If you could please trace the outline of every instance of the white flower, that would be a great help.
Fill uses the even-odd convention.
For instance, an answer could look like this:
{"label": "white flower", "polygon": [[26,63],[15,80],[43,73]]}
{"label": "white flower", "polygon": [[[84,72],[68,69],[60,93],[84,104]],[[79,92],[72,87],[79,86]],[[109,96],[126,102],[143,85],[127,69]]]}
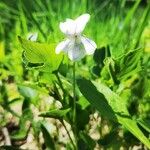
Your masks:
{"label": "white flower", "polygon": [[59,43],[56,48],[56,54],[58,54],[62,51],[68,54],[68,56],[71,60],[76,61],[80,60],[81,59],[86,55],[90,55],[93,54],[96,48],[97,47],[95,42],[90,39],[83,36],[81,34],[90,18],[90,15],[88,14],[84,14],[78,17],[78,18],[74,20],[70,19],[66,19],[66,21],[65,22],[61,22],[59,26],[61,31],[66,35],[67,39]]}
{"label": "white flower", "polygon": [[32,33],[28,34],[27,39],[31,41],[36,41],[38,36],[38,33],[36,32],[34,33]]}

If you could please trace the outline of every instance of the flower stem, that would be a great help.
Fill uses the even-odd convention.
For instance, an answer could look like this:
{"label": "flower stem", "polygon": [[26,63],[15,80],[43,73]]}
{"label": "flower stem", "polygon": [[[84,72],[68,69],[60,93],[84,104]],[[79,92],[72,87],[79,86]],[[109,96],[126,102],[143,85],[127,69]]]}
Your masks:
{"label": "flower stem", "polygon": [[73,62],[73,121],[75,124],[76,118],[76,100],[75,87],[76,89],[75,84],[75,62]]}
{"label": "flower stem", "polygon": [[75,72],[75,62],[73,62],[73,126],[75,139],[76,145],[77,143],[77,136],[76,123],[76,95],[75,91],[76,85]]}

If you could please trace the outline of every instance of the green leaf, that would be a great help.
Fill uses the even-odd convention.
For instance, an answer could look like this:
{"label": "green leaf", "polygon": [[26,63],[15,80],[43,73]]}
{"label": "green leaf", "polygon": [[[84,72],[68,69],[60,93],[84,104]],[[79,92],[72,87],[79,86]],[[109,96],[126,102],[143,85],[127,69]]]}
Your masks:
{"label": "green leaf", "polygon": [[44,123],[41,124],[41,128],[43,135],[44,139],[47,149],[48,150],[55,150],[55,144],[52,137],[51,136],[47,128],[47,125]]}
{"label": "green leaf", "polygon": [[18,98],[15,98],[7,103],[10,105],[13,104],[21,100],[21,98],[19,96]]}
{"label": "green leaf", "polygon": [[18,37],[20,43],[24,51],[23,56],[25,57],[27,66],[30,67],[34,68],[34,67],[39,69],[41,71],[46,72],[50,72],[50,73],[54,71],[55,70],[57,70],[63,58],[63,56],[62,54],[58,55],[55,54],[55,45],[53,44],[46,44],[35,42],[30,41],[23,39],[20,37]]}
{"label": "green leaf", "polygon": [[127,129],[137,138],[144,144],[149,148],[150,148],[150,141],[148,139],[139,128],[135,120],[131,120],[133,119],[118,116],[119,123],[121,124]]}
{"label": "green leaf", "polygon": [[39,95],[38,97],[39,93],[40,88],[38,91],[38,87],[36,90],[34,87],[30,87],[25,85],[18,85],[18,89],[19,93],[24,97],[24,99],[28,100],[25,102],[30,103],[27,105],[31,105],[29,104],[31,103],[35,105],[38,105]]}
{"label": "green leaf", "polygon": [[115,115],[115,112],[113,111],[111,107],[108,103],[104,96],[104,95],[97,91],[96,87],[88,80],[82,79],[78,79],[77,82],[79,88],[84,97],[91,103],[91,105],[98,109],[103,116],[112,120],[116,120],[117,119]]}
{"label": "green leaf", "polygon": [[84,130],[87,124],[89,123],[90,117],[89,118],[90,114],[89,111],[85,109],[86,110],[82,110],[80,106],[79,108],[77,104],[77,106],[76,113],[81,115],[77,115],[76,120],[76,125],[78,130]]}
{"label": "green leaf", "polygon": [[18,89],[21,95],[25,97],[26,98],[32,99],[37,97],[38,95],[38,94],[37,90],[34,89],[26,86],[20,85],[19,84]]}
{"label": "green leaf", "polygon": [[[139,128],[135,121],[130,118],[128,111],[126,107],[126,104],[122,98],[108,88],[108,87],[101,83],[96,83],[92,84],[92,82],[83,78],[77,81],[77,83],[81,92],[85,97],[101,114],[102,115],[110,119],[117,117],[115,118],[118,118],[114,120],[117,121],[121,124],[127,129],[144,144],[149,148],[150,148],[150,142],[145,136]],[[108,110],[109,112],[109,114],[104,111]],[[112,117],[110,117],[111,115]],[[113,117],[114,115],[115,117]]]}
{"label": "green leaf", "polygon": [[35,121],[37,120],[33,121],[35,120],[32,121],[32,126],[34,133],[35,140],[36,139],[40,138],[39,137],[39,135],[41,131],[41,123],[44,121],[42,120]]}
{"label": "green leaf", "polygon": [[137,121],[146,131],[150,133],[150,120],[144,119],[145,120],[141,119],[138,119]]}
{"label": "green leaf", "polygon": [[33,115],[30,109],[28,108],[27,108],[23,110],[23,113],[20,119],[19,126],[19,130],[15,131],[11,134],[11,139],[16,140],[20,140],[24,139],[22,140],[26,139],[30,128],[30,123],[33,119]]}
{"label": "green leaf", "polygon": [[81,106],[82,111],[83,110],[85,109],[91,104],[84,98],[86,97],[81,96],[83,97],[80,97],[79,101],[76,102]]}
{"label": "green leaf", "polygon": [[58,110],[59,109],[52,110],[45,112],[42,113],[38,116],[42,117],[51,118],[60,119],[64,119],[62,118],[66,116],[66,115],[70,110],[70,108],[66,109],[64,109]]}
{"label": "green leaf", "polygon": [[[103,64],[105,58],[107,49],[104,47],[96,49],[94,53],[93,58],[96,64],[101,65],[103,66],[104,62]],[[107,55],[107,57],[108,57],[108,56]]]}
{"label": "green leaf", "polygon": [[142,50],[140,49],[136,49],[138,50],[134,50],[129,52],[118,59],[116,61],[117,66],[119,66],[119,70],[116,70],[117,77],[120,79],[125,79],[134,74],[137,73],[142,70],[141,62]]}
{"label": "green leaf", "polygon": [[28,128],[27,130],[25,129],[21,130],[23,129],[21,129],[17,131],[12,133],[11,138],[11,139],[16,140],[22,140],[26,139],[28,131]]}
{"label": "green leaf", "polygon": [[[107,68],[109,75],[111,78],[113,82],[113,83],[118,84],[119,84],[119,82],[117,78],[116,77],[115,63],[113,59],[111,57],[107,57],[105,60],[105,67]],[[102,75],[104,75],[104,78],[107,74],[108,73]]]}

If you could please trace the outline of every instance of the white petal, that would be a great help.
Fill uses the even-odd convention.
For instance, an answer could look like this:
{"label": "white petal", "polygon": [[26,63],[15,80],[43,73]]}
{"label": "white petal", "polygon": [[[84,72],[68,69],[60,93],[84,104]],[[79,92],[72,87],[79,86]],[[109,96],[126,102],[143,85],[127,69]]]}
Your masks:
{"label": "white petal", "polygon": [[81,37],[81,40],[83,44],[87,55],[89,55],[93,54],[95,50],[97,47],[96,43],[88,38],[84,37]]}
{"label": "white petal", "polygon": [[84,14],[80,16],[75,20],[76,26],[76,34],[80,34],[84,29],[86,25],[90,18],[90,15],[88,14]]}
{"label": "white petal", "polygon": [[65,22],[63,23],[64,22],[60,22],[59,26],[61,31],[65,34],[67,34],[67,27]]}
{"label": "white petal", "polygon": [[86,54],[86,53],[83,46],[81,42],[79,43],[74,43],[74,45],[71,45],[69,50],[68,51],[68,57],[73,61],[77,61],[83,58]]}
{"label": "white petal", "polygon": [[38,33],[30,33],[27,38],[28,40],[32,41],[36,41],[38,36]]}
{"label": "white petal", "polygon": [[70,41],[68,38],[67,40],[60,42],[57,46],[55,51],[57,55],[58,54],[62,51],[67,51],[68,50],[68,46]]}
{"label": "white petal", "polygon": [[76,30],[76,24],[74,20],[70,19],[66,19],[66,22],[62,23],[62,21],[59,26],[61,31],[65,34],[68,35],[74,35]]}

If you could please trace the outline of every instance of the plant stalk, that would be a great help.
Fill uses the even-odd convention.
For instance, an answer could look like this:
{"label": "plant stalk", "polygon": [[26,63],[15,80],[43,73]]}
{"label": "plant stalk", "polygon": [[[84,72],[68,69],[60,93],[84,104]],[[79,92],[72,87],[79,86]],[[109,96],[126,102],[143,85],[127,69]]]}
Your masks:
{"label": "plant stalk", "polygon": [[75,87],[76,89],[75,84],[75,62],[73,62],[73,121],[75,124],[76,120],[76,100]]}
{"label": "plant stalk", "polygon": [[77,146],[77,135],[76,122],[76,95],[75,91],[76,85],[75,72],[75,62],[73,62],[73,128],[74,130],[75,142]]}

